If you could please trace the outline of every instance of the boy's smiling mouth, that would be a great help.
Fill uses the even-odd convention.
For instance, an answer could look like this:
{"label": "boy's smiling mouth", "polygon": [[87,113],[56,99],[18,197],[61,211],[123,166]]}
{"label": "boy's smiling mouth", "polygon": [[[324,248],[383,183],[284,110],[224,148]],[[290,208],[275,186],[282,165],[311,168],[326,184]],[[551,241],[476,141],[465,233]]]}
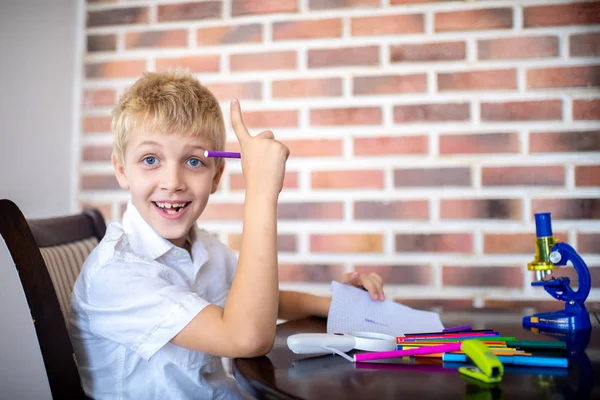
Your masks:
{"label": "boy's smiling mouth", "polygon": [[167,202],[157,201],[152,201],[152,203],[159,212],[162,215],[169,218],[178,218],[183,212],[191,202],[181,201],[175,202],[171,201]]}

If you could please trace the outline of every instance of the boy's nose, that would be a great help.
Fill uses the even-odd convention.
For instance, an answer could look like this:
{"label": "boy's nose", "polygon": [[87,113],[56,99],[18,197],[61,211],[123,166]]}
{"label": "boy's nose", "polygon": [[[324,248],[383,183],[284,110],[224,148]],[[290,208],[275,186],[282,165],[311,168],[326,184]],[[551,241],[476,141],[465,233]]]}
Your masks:
{"label": "boy's nose", "polygon": [[161,179],[161,189],[172,192],[181,191],[185,189],[185,180],[183,179],[182,172],[180,168],[174,167],[164,168],[163,173]]}

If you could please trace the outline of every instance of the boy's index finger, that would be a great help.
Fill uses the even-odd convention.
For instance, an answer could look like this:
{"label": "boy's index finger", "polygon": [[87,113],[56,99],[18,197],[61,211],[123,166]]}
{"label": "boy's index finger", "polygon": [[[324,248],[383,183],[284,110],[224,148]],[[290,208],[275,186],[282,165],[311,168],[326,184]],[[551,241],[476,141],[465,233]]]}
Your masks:
{"label": "boy's index finger", "polygon": [[232,99],[230,106],[230,116],[233,129],[239,141],[242,141],[251,136],[246,127],[243,121],[240,105],[238,99]]}

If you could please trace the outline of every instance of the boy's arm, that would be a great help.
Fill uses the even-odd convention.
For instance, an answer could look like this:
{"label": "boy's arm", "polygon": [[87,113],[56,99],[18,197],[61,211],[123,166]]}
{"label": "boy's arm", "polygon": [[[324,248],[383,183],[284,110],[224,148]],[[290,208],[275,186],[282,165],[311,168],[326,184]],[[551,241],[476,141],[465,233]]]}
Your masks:
{"label": "boy's arm", "polygon": [[[331,303],[331,297],[318,296],[306,293],[291,291],[279,291],[279,301],[278,318],[288,320],[304,318],[310,316],[327,317]],[[340,282],[363,288],[368,291],[372,299],[377,300],[384,300],[383,287],[383,282],[380,276],[376,273],[366,274],[360,274],[356,272],[343,274],[339,280]]]}
{"label": "boy's arm", "polygon": [[290,320],[303,318],[311,316],[322,317],[327,317],[331,303],[331,298],[322,296],[314,295],[306,293],[293,291],[279,291],[279,302],[278,317],[279,319]]}
{"label": "boy's arm", "polygon": [[246,190],[241,245],[236,273],[224,308],[212,305],[206,307],[177,335],[171,340],[174,344],[191,349],[221,356],[234,357],[250,357],[266,354],[270,349],[274,341],[278,307],[277,216],[277,200],[282,187],[286,160],[290,151],[283,144],[275,140],[272,132],[265,131],[254,137],[250,136],[243,122],[238,101],[232,101],[231,106],[232,125],[240,143],[242,158],[242,168],[246,181]]}

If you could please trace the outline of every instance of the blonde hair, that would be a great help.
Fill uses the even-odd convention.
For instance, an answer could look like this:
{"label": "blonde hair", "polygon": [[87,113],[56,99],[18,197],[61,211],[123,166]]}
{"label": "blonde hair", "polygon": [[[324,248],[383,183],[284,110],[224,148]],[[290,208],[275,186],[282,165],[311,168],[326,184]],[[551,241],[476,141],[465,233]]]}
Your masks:
{"label": "blonde hair", "polygon": [[[147,72],[132,85],[122,96],[112,115],[113,149],[119,161],[124,164],[126,148],[129,134],[136,129],[144,129],[167,134],[181,134],[193,136],[205,136],[211,139],[212,150],[222,151],[225,146],[225,129],[223,117],[217,100],[212,93],[187,71],[181,70],[172,70],[164,73],[157,73]],[[219,168],[221,159],[216,158],[216,164]]]}

